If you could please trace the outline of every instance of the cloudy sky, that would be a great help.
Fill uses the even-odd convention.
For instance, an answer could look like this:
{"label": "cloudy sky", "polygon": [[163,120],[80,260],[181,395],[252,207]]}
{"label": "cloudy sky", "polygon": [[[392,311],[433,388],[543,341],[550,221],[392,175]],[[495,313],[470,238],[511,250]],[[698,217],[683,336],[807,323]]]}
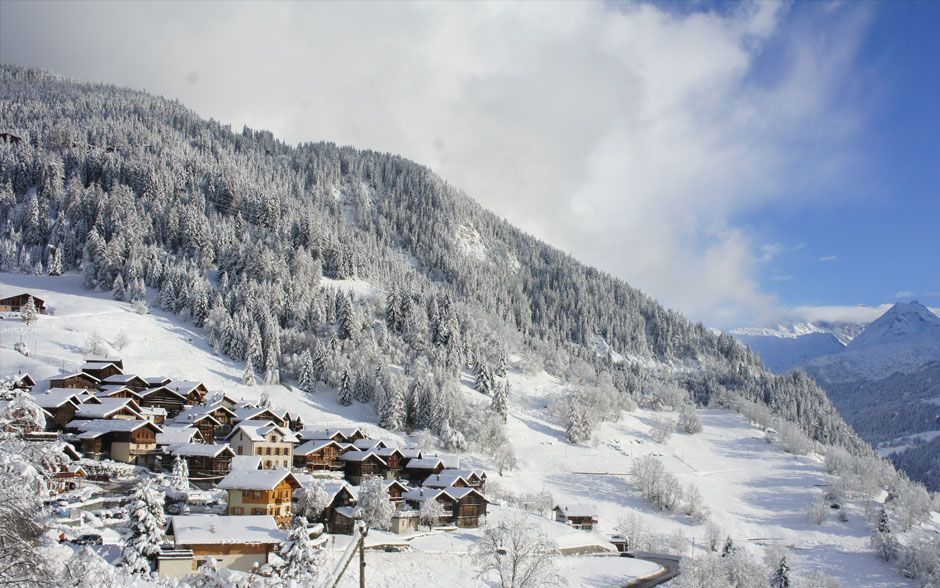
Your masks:
{"label": "cloudy sky", "polygon": [[73,77],[125,85],[176,98],[203,115],[233,125],[268,129],[289,142],[326,140],[400,154],[426,164],[487,207],[531,233],[630,282],[695,319],[720,327],[765,323],[795,316],[828,317],[873,314],[861,307],[914,298],[940,305],[940,165],[940,78],[939,3],[874,4],[862,3],[648,3],[556,2],[544,4],[374,3],[44,3],[0,2],[0,58],[3,62],[39,66]]}

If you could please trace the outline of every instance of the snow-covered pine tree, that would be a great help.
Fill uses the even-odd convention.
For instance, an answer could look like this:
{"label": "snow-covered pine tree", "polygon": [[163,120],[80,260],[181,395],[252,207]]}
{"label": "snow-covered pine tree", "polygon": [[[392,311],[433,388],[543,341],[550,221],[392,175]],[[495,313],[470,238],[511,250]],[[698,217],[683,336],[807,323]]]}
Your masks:
{"label": "snow-covered pine tree", "polygon": [[54,247],[50,256],[50,259],[47,268],[48,275],[53,276],[57,276],[62,275],[63,269],[61,249],[58,247]]}
{"label": "snow-covered pine tree", "polygon": [[112,283],[111,292],[113,300],[123,301],[126,297],[125,286],[123,278],[119,272]]}
{"label": "snow-covered pine tree", "polygon": [[326,491],[322,481],[318,478],[311,478],[309,482],[303,486],[298,498],[297,505],[297,514],[312,521],[318,521],[330,503],[331,499],[330,495]]}
{"label": "snow-covered pine tree", "polygon": [[242,384],[248,386],[252,386],[255,384],[254,369],[253,363],[254,359],[251,355],[245,359],[245,369],[243,373],[242,380]]}
{"label": "snow-covered pine tree", "polygon": [[428,526],[429,532],[432,528],[436,524],[444,517],[445,513],[444,508],[440,502],[436,499],[426,499],[421,504],[419,512],[419,518],[420,522]]}
{"label": "snow-covered pine tree", "polygon": [[572,401],[568,403],[568,408],[566,424],[566,437],[569,442],[576,444],[582,444],[586,442],[590,439],[593,432],[591,422],[583,406],[578,401]]}
{"label": "snow-covered pine tree", "polygon": [[386,297],[385,312],[385,320],[387,329],[391,332],[400,333],[402,328],[403,320],[401,302],[401,298],[396,288],[392,289]]}
{"label": "snow-covered pine tree", "polygon": [[495,383],[492,369],[485,360],[478,361],[477,369],[477,373],[474,386],[475,390],[483,394],[490,395],[493,391]]}
{"label": "snow-covered pine tree", "polygon": [[882,505],[879,515],[877,524],[872,533],[871,539],[871,543],[873,547],[887,562],[897,558],[898,554],[898,542],[892,531],[890,519],[886,506]]}
{"label": "snow-covered pine tree", "polygon": [[380,420],[380,426],[389,430],[395,431],[404,429],[406,407],[404,391],[399,383],[394,381],[390,381],[385,395],[386,399],[381,408],[379,416]]}
{"label": "snow-covered pine tree", "polygon": [[300,517],[295,521],[295,525],[290,531],[287,540],[280,546],[278,554],[284,563],[278,570],[278,574],[282,579],[290,581],[292,585],[314,585],[323,568],[323,550],[311,538],[306,519]]}
{"label": "snow-covered pine tree", "polygon": [[350,296],[340,292],[340,298],[338,312],[337,334],[340,339],[345,340],[352,337],[356,329],[356,320],[355,313]]}
{"label": "snow-covered pine tree", "polygon": [[280,383],[279,360],[273,349],[269,349],[266,357],[265,374],[265,384],[271,385]]}
{"label": "snow-covered pine tree", "polygon": [[273,405],[269,392],[266,389],[261,392],[258,403],[258,407],[266,409],[270,409]]}
{"label": "snow-covered pine tree", "polygon": [[790,569],[786,556],[782,556],[773,574],[770,579],[770,588],[790,588],[791,582],[789,577]]}
{"label": "snow-covered pine tree", "polygon": [[352,403],[352,387],[351,378],[348,367],[345,367],[342,373],[339,389],[337,395],[337,400],[340,405],[345,406],[350,406]]}
{"label": "snow-covered pine tree", "polygon": [[681,431],[690,434],[696,434],[702,432],[702,422],[694,406],[688,404],[684,404],[679,408],[678,425]]}
{"label": "snow-covered pine tree", "polygon": [[504,423],[507,421],[509,410],[509,385],[507,380],[504,380],[496,385],[492,398],[490,406],[491,410],[498,414]]}
{"label": "snow-covered pine tree", "polygon": [[126,568],[132,573],[150,573],[150,558],[154,557],[160,552],[160,544],[163,538],[166,521],[164,513],[164,493],[159,491],[151,478],[145,478],[136,487],[127,508],[127,526],[128,530],[122,555],[122,559]]}
{"label": "snow-covered pine tree", "polygon": [[23,322],[30,325],[37,320],[38,313],[32,296],[27,296],[27,299],[20,312]]}
{"label": "snow-covered pine tree", "polygon": [[179,457],[180,456],[175,456],[172,470],[170,478],[170,484],[173,489],[181,492],[185,492],[189,490],[189,479],[188,464],[186,460]]}
{"label": "snow-covered pine tree", "polygon": [[313,373],[314,371],[313,360],[309,349],[305,349],[300,359],[300,369],[298,377],[298,387],[305,392],[310,393],[314,393],[314,385],[315,379]]}
{"label": "snow-covered pine tree", "polygon": [[316,339],[313,346],[312,359],[312,375],[315,381],[325,382],[326,360],[326,348]]}

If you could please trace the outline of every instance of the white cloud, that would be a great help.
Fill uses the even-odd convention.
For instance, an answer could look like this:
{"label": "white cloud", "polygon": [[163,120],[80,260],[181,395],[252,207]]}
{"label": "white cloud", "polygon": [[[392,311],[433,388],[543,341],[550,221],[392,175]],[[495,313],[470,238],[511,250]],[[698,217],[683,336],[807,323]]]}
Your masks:
{"label": "white cloud", "polygon": [[826,263],[827,262],[834,262],[838,261],[838,257],[835,255],[826,255],[818,258],[817,261],[820,262]]}
{"label": "white cloud", "polygon": [[890,297],[896,299],[907,298],[911,298],[916,295],[910,290],[900,290]]}
{"label": "white cloud", "polygon": [[868,7],[851,4],[820,9],[767,2],[736,5],[728,12],[669,12],[650,4],[562,3],[271,4],[78,4],[4,3],[0,46],[5,61],[42,65],[66,74],[142,88],[180,99],[198,112],[232,124],[267,128],[290,141],[325,140],[398,153],[428,165],[487,207],[526,230],[624,279],[690,316],[718,326],[756,321],[779,312],[779,302],[759,284],[757,265],[771,252],[757,246],[763,240],[735,219],[782,201],[806,204],[798,195],[846,177],[859,116],[849,89],[856,51],[868,24]]}
{"label": "white cloud", "polygon": [[[879,305],[854,305],[800,306],[787,309],[783,312],[783,319],[796,322],[805,321],[813,322],[818,321],[865,323],[872,322],[891,308],[894,304],[883,304]],[[940,316],[940,308],[928,307],[931,311]]]}

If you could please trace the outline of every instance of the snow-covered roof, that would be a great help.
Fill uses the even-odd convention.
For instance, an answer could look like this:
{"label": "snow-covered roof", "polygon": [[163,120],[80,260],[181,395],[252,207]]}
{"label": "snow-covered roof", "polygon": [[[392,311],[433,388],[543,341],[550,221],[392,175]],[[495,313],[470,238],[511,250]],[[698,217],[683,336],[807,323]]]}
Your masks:
{"label": "snow-covered roof", "polygon": [[101,404],[90,404],[86,403],[79,406],[75,416],[82,418],[105,418],[114,413],[126,408],[140,416],[140,408],[134,400],[129,398],[116,398],[107,397],[103,398],[99,398]]}
{"label": "snow-covered roof", "polygon": [[93,420],[74,420],[68,423],[67,428],[76,429],[82,432],[77,436],[81,439],[91,439],[108,433],[117,432],[132,432],[137,430],[142,427],[149,427],[159,434],[160,428],[152,422],[145,420],[111,419],[97,419]]}
{"label": "snow-covered roof", "polygon": [[75,372],[73,373],[65,374],[57,376],[50,379],[57,380],[62,380],[80,376],[91,380],[97,383],[101,383],[101,380],[84,372]]}
{"label": "snow-covered roof", "polygon": [[286,540],[287,533],[279,529],[274,518],[268,515],[226,516],[200,514],[192,515],[172,516],[170,522],[175,546],[227,544],[277,544]]}
{"label": "snow-covered roof", "polygon": [[265,437],[271,432],[276,430],[281,434],[285,443],[297,443],[298,440],[295,434],[288,429],[275,424],[266,420],[249,420],[238,423],[229,434],[229,439],[239,431],[243,431],[252,441],[264,441]]}
{"label": "snow-covered roof", "polygon": [[434,469],[439,466],[443,467],[443,463],[438,457],[426,457],[419,459],[411,459],[405,467],[408,469]]}
{"label": "snow-covered roof", "polygon": [[92,370],[100,370],[110,365],[112,365],[119,370],[122,370],[117,363],[109,361],[103,360],[86,360],[81,369],[84,371],[91,369]]}
{"label": "snow-covered roof", "polygon": [[383,465],[387,465],[385,460],[373,451],[369,450],[367,451],[348,451],[339,457],[340,461],[353,462],[361,462],[367,460],[370,456],[380,461]]}
{"label": "snow-covered roof", "polygon": [[137,397],[141,397],[140,393],[122,384],[106,384],[99,387],[97,396],[105,397],[114,395],[118,393],[122,393],[126,392]]}
{"label": "snow-covered roof", "polygon": [[341,445],[331,440],[310,440],[295,448],[293,452],[295,456],[305,456],[331,445],[341,448]]}
{"label": "snow-covered roof", "polygon": [[231,470],[256,470],[261,469],[262,458],[261,456],[241,455],[237,455],[232,458],[231,466]]}
{"label": "snow-covered roof", "polygon": [[420,459],[422,456],[422,451],[417,448],[404,448],[400,450],[404,458],[409,459]]}
{"label": "snow-covered roof", "polygon": [[556,505],[553,510],[560,511],[567,517],[584,517],[597,518],[597,511],[593,506],[582,503],[574,504]]}
{"label": "snow-covered roof", "polygon": [[285,479],[289,479],[295,487],[300,485],[288,469],[257,470],[241,469],[231,471],[218,485],[218,488],[223,489],[254,490],[272,490]]}
{"label": "snow-covered roof", "polygon": [[170,378],[163,376],[154,376],[150,377],[146,377],[143,379],[147,382],[148,386],[161,386],[169,384],[172,380]]}
{"label": "snow-covered roof", "polygon": [[363,431],[357,427],[327,427],[323,428],[308,428],[304,429],[298,433],[301,439],[307,440],[322,439],[332,439],[337,436],[343,441],[357,434],[364,435]]}
{"label": "snow-covered roof", "polygon": [[94,357],[86,357],[85,360],[86,363],[112,363],[119,367],[123,365],[123,359],[120,357],[92,356]]}
{"label": "snow-covered roof", "polygon": [[399,449],[395,447],[383,447],[374,449],[375,453],[384,459],[386,459],[397,453],[399,456],[403,457],[403,455]]}
{"label": "snow-covered roof", "polygon": [[145,399],[151,396],[159,394],[169,394],[176,397],[181,402],[187,402],[187,397],[166,386],[161,386],[156,388],[149,388],[140,392],[140,395]]}
{"label": "snow-covered roof", "polygon": [[180,443],[168,447],[167,450],[173,455],[193,457],[217,457],[225,452],[234,454],[229,445],[225,444],[215,445],[217,444],[193,443]]}
{"label": "snow-covered roof", "polygon": [[102,382],[106,384],[127,384],[136,381],[141,384],[146,385],[147,381],[135,374],[114,374],[107,377]]}
{"label": "snow-covered roof", "polygon": [[358,508],[350,506],[342,506],[335,509],[334,508],[334,512],[339,515],[349,519],[354,519],[358,517]]}
{"label": "snow-covered roof", "polygon": [[459,481],[463,481],[464,483],[469,485],[469,481],[463,475],[451,473],[449,470],[445,470],[440,474],[434,474],[425,479],[421,486],[428,488],[445,488],[453,486]]}
{"label": "snow-covered roof", "polygon": [[356,440],[352,443],[358,450],[376,449],[389,447],[384,441],[376,439],[367,439],[360,439]]}
{"label": "snow-covered roof", "polygon": [[283,415],[278,410],[271,408],[266,408],[247,406],[241,406],[236,408],[235,413],[235,420],[239,422],[253,420],[260,420],[266,418],[266,414],[272,416],[270,417],[276,420],[283,420]]}
{"label": "snow-covered roof", "polygon": [[486,478],[486,472],[482,470],[464,469],[455,469],[449,468],[445,471],[441,472],[441,475],[458,475],[464,477],[468,482],[473,478],[477,478],[482,479]]}
{"label": "snow-covered roof", "polygon": [[484,500],[489,502],[487,498],[477,490],[473,488],[455,487],[448,487],[446,488],[414,488],[403,493],[402,497],[406,500],[420,502],[443,495],[450,497],[458,501],[470,494],[475,494]]}
{"label": "snow-covered roof", "polygon": [[201,386],[206,387],[203,383],[198,381],[172,380],[167,386],[182,394],[187,395],[194,390]]}
{"label": "snow-covered roof", "polygon": [[81,401],[74,389],[54,388],[42,394],[33,395],[33,398],[37,405],[45,409],[57,408],[71,401],[76,405],[80,405]]}
{"label": "snow-covered roof", "polygon": [[441,461],[445,469],[455,469],[459,467],[459,456],[448,454],[423,454],[422,459],[437,459]]}
{"label": "snow-covered roof", "polygon": [[[206,416],[211,416],[212,413],[218,410],[230,413],[234,417],[235,413],[220,403],[216,403],[211,405],[198,405],[187,409],[179,413],[174,420],[179,423],[188,423],[197,421]],[[215,422],[221,424],[213,417],[212,417]]]}
{"label": "snow-covered roof", "polygon": [[156,443],[159,445],[173,445],[183,443],[191,443],[196,439],[202,438],[199,430],[195,428],[187,426],[174,426],[170,425],[163,428],[163,432],[156,436]]}

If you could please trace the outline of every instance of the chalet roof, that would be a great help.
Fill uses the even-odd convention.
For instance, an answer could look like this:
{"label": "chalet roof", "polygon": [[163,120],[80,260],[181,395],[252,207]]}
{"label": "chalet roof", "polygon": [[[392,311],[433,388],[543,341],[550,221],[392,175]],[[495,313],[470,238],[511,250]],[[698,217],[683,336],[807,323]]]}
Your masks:
{"label": "chalet roof", "polygon": [[74,373],[65,374],[57,376],[50,380],[61,380],[68,379],[76,377],[80,377],[89,379],[97,383],[102,382],[99,379],[84,372],[72,372]]}
{"label": "chalet roof", "polygon": [[147,386],[147,381],[143,378],[134,374],[114,374],[107,377],[102,381],[106,384],[122,384],[126,385],[135,382],[140,385]]}
{"label": "chalet roof", "polygon": [[200,386],[205,387],[204,383],[197,381],[173,380],[169,382],[168,386],[183,395],[187,395],[194,390],[200,387]]}
{"label": "chalet roof", "polygon": [[36,386],[36,381],[31,377],[29,373],[25,373],[21,375],[18,375],[13,379],[16,384],[24,383],[29,386]]}
{"label": "chalet roof", "polygon": [[139,398],[143,396],[138,392],[122,384],[106,384],[99,387],[97,396],[112,396],[119,393],[126,392]]}
{"label": "chalet roof", "polygon": [[264,441],[266,435],[275,430],[279,432],[283,437],[283,442],[288,443],[297,443],[298,439],[290,430],[265,420],[249,420],[238,423],[229,434],[228,438],[232,438],[238,431],[242,431],[253,441]]}
{"label": "chalet roof", "polygon": [[350,484],[344,480],[323,480],[323,486],[331,501],[344,489],[350,493],[354,500],[358,500],[358,488]]}
{"label": "chalet roof", "polygon": [[105,356],[93,356],[91,357],[86,357],[85,360],[86,363],[92,362],[95,363],[112,363],[119,367],[123,369],[123,358],[114,356],[109,357]]}
{"label": "chalet roof", "polygon": [[438,457],[427,457],[419,459],[411,459],[404,468],[409,469],[436,469],[438,466],[443,467],[443,463]]}
{"label": "chalet roof", "polygon": [[587,504],[580,503],[574,504],[556,505],[553,509],[553,511],[561,511],[566,517],[583,517],[598,518],[597,510],[592,506]]}
{"label": "chalet roof", "polygon": [[166,409],[162,407],[154,407],[142,406],[140,409],[140,414],[146,418],[153,417],[166,417],[168,413]]}
{"label": "chalet roof", "polygon": [[469,480],[462,475],[452,473],[448,470],[444,470],[441,474],[433,474],[423,481],[422,486],[428,488],[445,488],[453,486],[456,482],[461,481],[469,485]]}
{"label": "chalet roof", "polygon": [[403,455],[399,449],[395,447],[384,447],[382,448],[373,449],[375,453],[384,459],[386,459],[397,453],[401,458]]}
{"label": "chalet roof", "polygon": [[342,506],[335,509],[334,508],[334,512],[339,515],[349,519],[354,519],[358,518],[359,514],[359,510],[357,507],[347,506]]}
{"label": "chalet roof", "polygon": [[365,438],[356,440],[352,443],[356,448],[360,450],[374,449],[385,448],[389,446],[383,440]]}
{"label": "chalet roof", "polygon": [[254,490],[272,490],[286,479],[295,487],[299,487],[299,483],[289,470],[285,469],[255,470],[245,469],[232,470],[218,485],[219,489]]}
{"label": "chalet roof", "polygon": [[363,431],[358,427],[327,427],[316,429],[305,429],[299,432],[299,436],[304,440],[323,439],[331,439],[338,437],[344,441],[357,434],[364,435]]}
{"label": "chalet roof", "polygon": [[167,385],[172,381],[169,377],[161,376],[144,377],[143,379],[147,382],[148,386],[157,387]]}
{"label": "chalet roof", "polygon": [[235,412],[229,409],[219,402],[211,405],[198,405],[187,409],[178,414],[174,420],[180,423],[188,423],[195,422],[207,415],[210,415],[219,410],[229,413],[234,418]]}
{"label": "chalet roof", "polygon": [[279,414],[277,410],[273,409],[247,406],[236,407],[235,414],[235,420],[239,422],[243,421],[260,420],[263,418],[269,418],[275,420],[283,420],[283,414]]}
{"label": "chalet roof", "polygon": [[45,409],[52,409],[57,408],[69,402],[71,402],[77,406],[81,405],[81,400],[74,389],[55,388],[41,394],[37,394],[32,396],[37,405]]}
{"label": "chalet roof", "polygon": [[373,457],[384,465],[387,465],[387,462],[373,451],[368,450],[366,451],[349,451],[341,455],[339,459],[346,462],[361,462],[365,461],[371,457]]}
{"label": "chalet roof", "polygon": [[151,396],[159,394],[168,394],[174,396],[182,402],[187,402],[187,397],[166,386],[162,386],[155,388],[150,388],[143,390],[140,394],[143,399],[146,399]]}
{"label": "chalet roof", "polygon": [[334,445],[338,448],[341,448],[341,445],[331,440],[311,440],[295,448],[293,452],[295,456],[304,456],[320,450],[330,445]]}
{"label": "chalet roof", "polygon": [[414,488],[403,493],[402,497],[406,500],[411,501],[420,502],[443,495],[451,498],[456,501],[458,501],[474,493],[485,501],[489,502],[487,498],[480,492],[474,488],[452,487],[446,488]]}
{"label": "chalet roof", "polygon": [[468,482],[472,478],[478,478],[482,480],[486,478],[486,472],[482,470],[466,469],[453,469],[449,468],[445,471],[441,472],[441,475],[456,475],[463,476]]}
{"label": "chalet roof", "polygon": [[[45,304],[45,300],[27,292],[20,292],[20,293],[7,296],[3,297],[0,302],[4,302],[18,297],[24,296],[31,297],[34,301],[37,306]],[[9,136],[15,137],[15,135],[9,134]]]}
{"label": "chalet roof", "polygon": [[107,398],[99,398],[101,404],[90,404],[86,403],[79,406],[76,415],[79,418],[105,418],[125,408],[129,409],[140,417],[140,408],[134,400],[129,398]]}
{"label": "chalet roof", "polygon": [[171,445],[183,443],[193,443],[195,439],[201,439],[201,434],[199,430],[193,427],[183,426],[171,426],[163,427],[163,432],[156,436],[156,443],[159,445]]}
{"label": "chalet roof", "polygon": [[262,461],[262,457],[260,456],[242,455],[242,456],[237,455],[232,458],[231,466],[231,470],[257,470],[261,469]]}
{"label": "chalet roof", "polygon": [[437,459],[441,461],[445,469],[455,469],[459,467],[459,460],[458,456],[450,454],[428,454],[426,453],[422,455],[422,459]]}
{"label": "chalet roof", "polygon": [[403,457],[407,459],[420,459],[422,456],[422,451],[417,448],[402,448],[401,451]]}
{"label": "chalet roof", "polygon": [[175,516],[170,517],[170,524],[175,546],[230,544],[278,544],[286,540],[287,532],[279,529],[274,518],[268,515],[226,516],[200,514]]}
{"label": "chalet roof", "polygon": [[182,443],[169,446],[167,449],[173,456],[210,457],[218,457],[223,453],[228,453],[234,456],[234,452],[228,444],[223,444],[187,443]]}
{"label": "chalet roof", "polygon": [[109,361],[86,360],[82,367],[82,371],[91,370],[100,370],[105,368],[110,365],[115,367],[120,371],[122,371],[121,367],[116,363]]}
{"label": "chalet roof", "polygon": [[161,430],[158,426],[149,421],[143,420],[111,419],[96,419],[94,420],[74,420],[69,422],[67,427],[81,431],[81,433],[77,436],[81,439],[88,439],[98,437],[107,433],[120,432],[132,432],[144,427],[150,428],[159,434]]}

